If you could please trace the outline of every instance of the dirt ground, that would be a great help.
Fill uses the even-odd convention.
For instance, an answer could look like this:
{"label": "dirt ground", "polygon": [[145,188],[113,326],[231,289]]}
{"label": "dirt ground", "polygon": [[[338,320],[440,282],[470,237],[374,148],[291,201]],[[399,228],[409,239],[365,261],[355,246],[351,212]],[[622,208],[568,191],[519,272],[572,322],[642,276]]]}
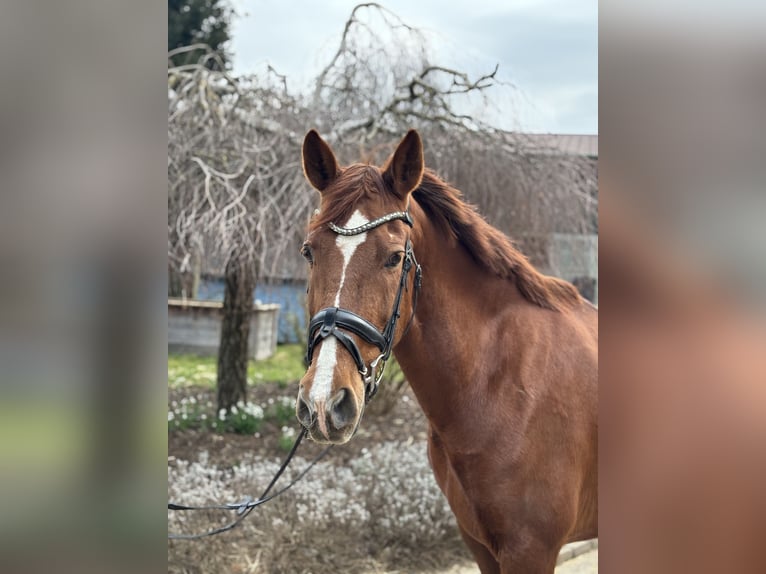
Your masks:
{"label": "dirt ground", "polygon": [[[598,546],[588,549],[570,559],[560,562],[555,569],[555,574],[598,574]],[[464,564],[456,565],[437,574],[480,574],[479,568],[475,564],[467,562]],[[591,542],[587,546],[593,546],[595,542]],[[576,542],[574,545],[580,544]]]}
{"label": "dirt ground", "polygon": [[[189,430],[169,433],[168,442],[168,456],[171,463],[174,459],[197,460],[200,452],[207,450],[210,464],[223,468],[234,466],[242,459],[244,454],[281,458],[287,453],[279,446],[281,427],[267,420],[259,432],[259,437],[231,434],[222,435],[206,431]],[[390,413],[380,414],[374,400],[366,411],[357,433],[349,443],[332,448],[325,460],[331,460],[341,464],[358,456],[363,449],[387,441],[426,441],[427,423],[411,392],[407,389]],[[298,393],[292,386],[285,388],[275,384],[262,384],[249,389],[248,400],[258,404],[266,404],[270,398],[275,399],[286,396],[293,396]],[[196,389],[170,389],[169,401],[178,400],[187,395],[209,394],[210,400],[215,402],[214,391],[203,392]],[[323,447],[305,439],[300,447],[299,454],[305,458],[310,458],[319,453]],[[288,423],[298,430],[299,425],[296,419]]]}

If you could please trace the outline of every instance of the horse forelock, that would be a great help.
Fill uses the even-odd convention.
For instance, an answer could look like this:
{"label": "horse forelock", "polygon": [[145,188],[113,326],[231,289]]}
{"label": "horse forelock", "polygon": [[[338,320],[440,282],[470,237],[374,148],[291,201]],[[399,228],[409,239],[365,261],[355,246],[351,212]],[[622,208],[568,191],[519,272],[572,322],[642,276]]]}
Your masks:
{"label": "horse forelock", "polygon": [[383,207],[380,209],[396,210],[396,199],[385,183],[380,169],[375,166],[364,164],[354,164],[341,170],[340,174],[322,195],[322,202],[320,211],[311,221],[309,225],[309,232],[333,223],[340,225],[347,220],[355,210],[359,210],[372,218],[382,214],[370,213],[370,209],[365,205],[372,200]]}

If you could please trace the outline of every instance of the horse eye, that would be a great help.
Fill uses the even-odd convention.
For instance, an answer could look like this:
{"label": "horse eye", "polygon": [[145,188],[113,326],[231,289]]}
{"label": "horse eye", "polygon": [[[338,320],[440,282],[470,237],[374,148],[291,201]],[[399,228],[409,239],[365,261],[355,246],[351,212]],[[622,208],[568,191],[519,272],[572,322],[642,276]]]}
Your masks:
{"label": "horse eye", "polygon": [[402,252],[396,252],[390,256],[385,266],[385,267],[390,268],[396,267],[401,263],[402,257]]}
{"label": "horse eye", "polygon": [[308,244],[303,244],[302,248],[301,249],[301,255],[307,260],[310,265],[314,265],[314,260],[312,251]]}

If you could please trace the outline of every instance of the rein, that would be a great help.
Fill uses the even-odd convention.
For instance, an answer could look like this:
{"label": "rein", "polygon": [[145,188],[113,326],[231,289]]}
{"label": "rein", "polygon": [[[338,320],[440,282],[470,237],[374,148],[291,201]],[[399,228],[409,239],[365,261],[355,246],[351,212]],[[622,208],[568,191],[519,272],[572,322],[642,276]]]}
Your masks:
{"label": "rein", "polygon": [[[370,321],[349,310],[338,307],[329,307],[318,311],[310,321],[308,330],[306,364],[310,366],[316,345],[327,337],[333,336],[345,347],[352,357],[363,380],[365,387],[365,404],[369,402],[376,393],[386,365],[392,351],[394,337],[397,323],[400,317],[400,307],[403,294],[408,288],[407,281],[409,273],[414,265],[415,273],[412,312],[403,335],[407,333],[415,314],[418,296],[422,280],[422,269],[415,257],[409,237],[406,242],[401,275],[391,314],[381,333]],[[355,228],[342,228],[329,222],[330,229],[338,235],[347,236],[359,235],[390,221],[401,220],[412,229],[413,223],[408,210],[390,213]],[[347,332],[355,334],[365,341],[378,347],[380,354],[367,366],[355,341]]]}
{"label": "rein", "polygon": [[221,527],[197,534],[182,534],[168,533],[168,539],[176,539],[195,540],[219,534],[233,529],[249,515],[253,509],[279,496],[288,490],[306,475],[311,468],[325,456],[334,445],[328,446],[318,455],[289,483],[269,496],[269,493],[288,466],[301,442],[307,433],[306,429],[302,428],[290,451],[282,463],[279,469],[267,487],[259,497],[254,500],[250,497],[245,497],[244,501],[219,505],[197,506],[189,506],[168,502],[168,510],[177,511],[216,510],[236,511],[238,517],[231,522]]}

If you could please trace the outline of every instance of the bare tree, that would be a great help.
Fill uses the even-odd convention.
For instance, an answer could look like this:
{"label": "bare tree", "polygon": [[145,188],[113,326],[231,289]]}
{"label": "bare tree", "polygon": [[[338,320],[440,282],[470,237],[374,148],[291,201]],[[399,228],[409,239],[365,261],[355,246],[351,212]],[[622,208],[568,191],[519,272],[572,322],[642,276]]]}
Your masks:
{"label": "bare tree", "polygon": [[358,146],[356,152],[364,156],[381,143],[398,139],[406,128],[414,126],[443,132],[452,128],[461,131],[493,131],[489,125],[474,116],[460,112],[460,105],[480,96],[486,104],[485,91],[497,85],[497,65],[489,72],[472,78],[466,73],[434,61],[426,36],[419,30],[407,24],[396,15],[377,3],[363,3],[354,8],[344,26],[337,50],[316,78],[311,106],[316,110],[318,127],[329,140]]}
{"label": "bare tree", "polygon": [[218,407],[226,409],[246,398],[246,378],[250,319],[253,308],[253,294],[259,270],[273,276],[290,272],[279,263],[293,258],[285,257],[285,249],[293,243],[294,221],[307,212],[312,198],[302,180],[297,139],[305,123],[305,111],[288,92],[285,80],[270,69],[261,77],[234,78],[223,71],[212,71],[206,61],[217,56],[208,52],[198,64],[173,67],[168,70],[169,88],[168,212],[169,259],[174,270],[188,274],[196,261],[204,259],[207,269],[225,277],[224,312],[218,362]]}

